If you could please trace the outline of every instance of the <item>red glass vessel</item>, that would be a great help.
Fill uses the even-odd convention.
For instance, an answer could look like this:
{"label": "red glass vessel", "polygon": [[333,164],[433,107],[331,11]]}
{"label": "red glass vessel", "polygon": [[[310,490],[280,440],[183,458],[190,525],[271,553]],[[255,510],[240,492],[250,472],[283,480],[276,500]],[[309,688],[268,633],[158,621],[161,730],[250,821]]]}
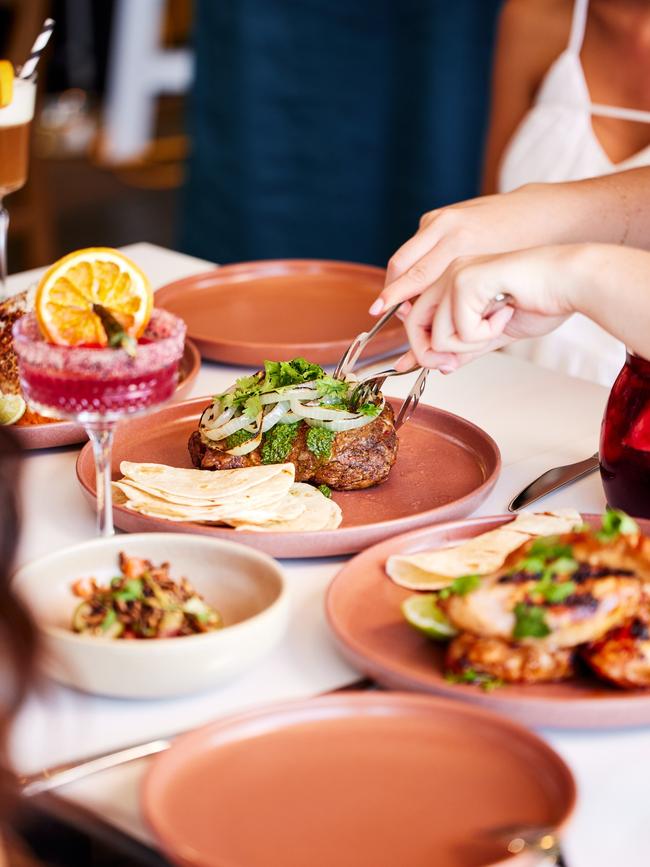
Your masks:
{"label": "red glass vessel", "polygon": [[621,509],[636,517],[650,517],[650,362],[628,352],[626,362],[612,388],[602,425],[600,449],[601,475],[608,504],[613,508]]}

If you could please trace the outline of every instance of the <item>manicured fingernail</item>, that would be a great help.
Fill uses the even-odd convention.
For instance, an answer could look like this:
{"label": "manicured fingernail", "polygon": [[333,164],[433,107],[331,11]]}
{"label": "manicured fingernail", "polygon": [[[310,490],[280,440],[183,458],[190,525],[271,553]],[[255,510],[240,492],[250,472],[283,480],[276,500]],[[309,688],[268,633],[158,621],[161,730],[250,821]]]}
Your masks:
{"label": "manicured fingernail", "polygon": [[455,371],[456,368],[450,365],[442,365],[438,367],[439,372],[445,375],[449,374]]}
{"label": "manicured fingernail", "polygon": [[395,370],[399,370],[402,368],[407,369],[408,365],[407,366],[408,353],[399,358],[395,365]]}
{"label": "manicured fingernail", "polygon": [[373,303],[369,309],[369,314],[375,316],[382,312],[384,308],[384,303],[381,298],[377,298]]}

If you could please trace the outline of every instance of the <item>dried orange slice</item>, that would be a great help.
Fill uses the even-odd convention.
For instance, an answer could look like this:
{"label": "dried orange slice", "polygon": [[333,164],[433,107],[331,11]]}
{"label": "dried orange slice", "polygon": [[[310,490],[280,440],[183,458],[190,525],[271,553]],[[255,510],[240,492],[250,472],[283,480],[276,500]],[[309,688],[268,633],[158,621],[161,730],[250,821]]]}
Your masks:
{"label": "dried orange slice", "polygon": [[7,60],[0,60],[0,109],[11,104],[13,97],[14,69],[11,62]]}
{"label": "dried orange slice", "polygon": [[122,327],[129,336],[137,339],[143,332],[150,318],[153,304],[153,293],[147,277],[131,260],[118,251],[110,248],[88,248],[73,252],[56,262],[45,274],[38,285],[35,301],[35,311],[42,333],[50,343],[69,346],[90,345],[107,346],[108,338],[95,304],[102,306]]}

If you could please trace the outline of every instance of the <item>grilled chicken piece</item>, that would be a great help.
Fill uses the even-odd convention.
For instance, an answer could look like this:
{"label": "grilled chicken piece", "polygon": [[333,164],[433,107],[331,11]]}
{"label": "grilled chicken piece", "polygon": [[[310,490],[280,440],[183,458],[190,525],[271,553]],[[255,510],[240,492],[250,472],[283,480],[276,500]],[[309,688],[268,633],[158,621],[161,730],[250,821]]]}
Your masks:
{"label": "grilled chicken piece", "polygon": [[500,571],[484,579],[478,589],[464,595],[453,595],[441,602],[453,624],[460,630],[479,636],[512,640],[516,622],[515,609],[519,603],[543,609],[544,621],[550,632],[546,637],[521,638],[522,643],[544,644],[548,649],[567,648],[598,640],[610,630],[623,624],[635,615],[641,601],[643,583],[650,575],[650,569],[645,538],[621,536],[612,542],[602,542],[589,533],[571,533],[556,538],[558,545],[571,546],[573,558],[579,563],[577,571],[556,576],[558,581],[571,580],[575,585],[574,590],[560,602],[549,602],[538,594],[538,583],[542,574],[521,570],[520,565],[540,540],[530,540],[510,555]]}
{"label": "grilled chicken piece", "polygon": [[[380,483],[387,478],[397,456],[398,442],[394,424],[394,413],[388,402],[381,414],[373,421],[359,429],[338,433],[333,442],[331,456],[326,460],[320,459],[307,448],[306,438],[309,427],[301,422],[291,450],[286,460],[296,466],[296,481],[308,481],[318,485],[324,484],[336,490],[350,490],[366,488]],[[219,470],[255,466],[261,464],[261,446],[244,456],[232,455],[206,444],[198,430],[191,434],[188,446],[193,465],[202,469]]]}
{"label": "grilled chicken piece", "polygon": [[570,649],[549,650],[543,643],[527,644],[511,643],[498,638],[489,638],[477,637],[468,633],[461,633],[448,646],[446,661],[447,670],[452,673],[461,674],[468,669],[491,676],[510,683],[536,683],[557,681],[569,678],[574,674],[573,662],[574,652]]}
{"label": "grilled chicken piece", "polygon": [[581,649],[582,658],[600,676],[622,688],[639,688],[650,687],[650,600],[647,596],[635,616],[622,626],[610,632],[598,641],[590,644]]}

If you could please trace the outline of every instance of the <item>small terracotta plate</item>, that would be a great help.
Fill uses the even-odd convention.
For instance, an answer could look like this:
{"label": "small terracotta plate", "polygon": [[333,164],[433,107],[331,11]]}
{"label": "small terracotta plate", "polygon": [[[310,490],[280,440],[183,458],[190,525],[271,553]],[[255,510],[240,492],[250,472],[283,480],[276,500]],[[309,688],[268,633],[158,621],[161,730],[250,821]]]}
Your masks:
{"label": "small terracotta plate", "polygon": [[[114,508],[115,525],[130,532],[165,531],[200,533],[244,542],[278,557],[316,557],[353,553],[388,537],[412,528],[469,514],[480,504],[495,484],[500,468],[500,457],[497,445],[484,431],[459,417],[421,404],[413,417],[400,431],[398,458],[388,480],[375,488],[333,494],[343,511],[343,523],[337,530],[299,533],[247,532],[203,524],[174,522],[144,516],[120,506]],[[205,397],[166,407],[154,413],[122,423],[116,433],[113,454],[113,476],[118,479],[121,460],[161,463],[178,467],[191,467],[187,442],[210,398]],[[77,475],[84,490],[92,501],[95,496],[95,477],[92,450],[88,443],[80,453],[77,463]],[[402,401],[390,399],[396,412]]]}
{"label": "small terracotta plate", "polygon": [[[282,360],[303,355],[315,364],[334,365],[356,335],[372,326],[373,320],[367,309],[384,286],[385,270],[373,266],[342,262],[314,260],[270,260],[223,266],[201,275],[189,277],[161,288],[156,294],[156,302],[185,320],[190,337],[197,343],[203,357],[236,365],[259,366],[265,359]],[[400,321],[395,318],[373,340],[370,355],[385,354],[406,344],[406,336]]]}
{"label": "small terracotta plate", "polygon": [[565,823],[575,804],[575,784],[568,768],[554,751],[531,732],[484,710],[438,698],[400,694],[344,693],[259,709],[216,722],[176,740],[170,751],[158,757],[144,781],[143,798],[144,812],[171,862],[188,867],[370,867],[478,867],[531,864],[527,859],[506,856],[507,842],[494,840],[494,830],[523,824],[558,828]]}
{"label": "small terracotta plate", "polygon": [[[21,426],[14,426],[10,429],[23,449],[30,450],[70,445],[84,442],[87,438],[82,426],[73,421],[55,422]],[[197,348],[191,341],[187,339],[179,370],[179,379],[174,398],[174,401],[186,396],[191,389],[199,373],[201,362],[201,357]]]}
{"label": "small terracotta plate", "polygon": [[[487,693],[472,685],[449,683],[444,676],[444,644],[429,640],[410,626],[401,615],[400,603],[413,592],[395,585],[385,574],[384,566],[389,555],[435,549],[462,542],[514,519],[513,515],[473,519],[426,528],[391,539],[364,552],[345,565],[330,585],[326,601],[327,616],[343,653],[352,665],[381,684],[391,688],[422,691],[474,702],[507,715],[527,725],[594,729],[650,724],[650,691],[625,691],[617,689],[586,673],[563,683],[531,685],[505,685]],[[599,525],[601,516],[583,516],[592,524]],[[650,521],[639,521],[644,533],[650,533]]]}

